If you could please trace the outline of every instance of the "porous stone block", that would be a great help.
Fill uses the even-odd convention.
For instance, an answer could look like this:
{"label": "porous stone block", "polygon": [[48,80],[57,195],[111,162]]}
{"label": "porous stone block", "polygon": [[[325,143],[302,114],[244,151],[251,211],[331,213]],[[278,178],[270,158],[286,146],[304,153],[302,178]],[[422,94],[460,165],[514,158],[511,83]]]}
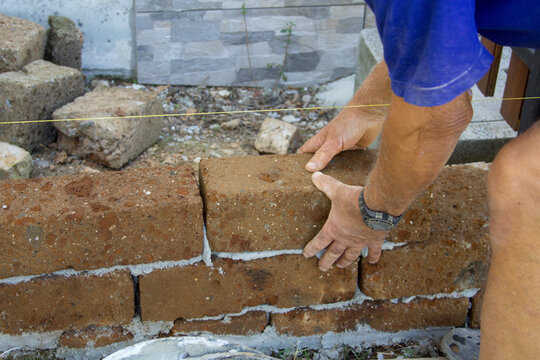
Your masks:
{"label": "porous stone block", "polygon": [[487,273],[490,254],[487,223],[488,223],[488,210],[486,181],[487,171],[471,165],[447,166],[435,181],[425,192],[433,199],[430,235],[427,241],[410,243],[384,252],[377,264],[362,262],[361,289],[367,295],[377,299],[389,299],[422,294],[448,293],[483,286]]}
{"label": "porous stone block", "polygon": [[185,334],[207,332],[222,335],[251,335],[261,333],[263,332],[268,323],[268,315],[266,312],[258,311],[250,312],[243,315],[227,317],[221,320],[198,320],[188,321],[184,319],[178,319],[174,321],[174,325],[169,335],[174,336]]}
{"label": "porous stone block", "polygon": [[480,329],[481,321],[481,312],[483,299],[484,297],[485,289],[481,289],[476,295],[471,298],[471,309],[469,323],[469,327],[476,329]]}
{"label": "porous stone block", "polygon": [[[77,69],[59,66],[43,60],[36,60],[19,72],[9,72],[0,74],[0,122],[8,122],[42,120],[51,119],[53,111],[66,104],[84,93],[84,85],[83,76]],[[28,151],[34,150],[41,144],[47,144],[55,140],[54,126],[47,123],[26,123],[24,124],[16,124],[0,125],[0,141],[7,142],[21,147]]]}
{"label": "porous stone block", "polygon": [[133,334],[121,326],[105,327],[97,327],[93,325],[81,330],[69,330],[65,332],[59,337],[58,342],[59,346],[76,349],[105,347],[112,344],[132,340],[133,338]]}
{"label": "porous stone block", "polygon": [[325,310],[299,309],[285,313],[271,315],[271,323],[278,333],[294,336],[306,336],[322,334],[329,332],[342,332],[355,329],[359,325],[367,325],[377,330],[387,332],[394,332],[413,329],[422,329],[432,327],[448,327],[463,326],[467,315],[469,300],[465,298],[443,298],[434,300],[422,299],[415,299],[407,303],[392,303],[388,301],[367,301],[358,305],[352,305],[346,308]]}
{"label": "porous stone block", "polygon": [[0,142],[0,180],[11,179],[24,179],[29,177],[32,169],[32,159],[30,154],[25,150],[21,148],[4,142]]}
{"label": "porous stone block", "polygon": [[301,138],[297,127],[296,126],[283,121],[270,118],[266,118],[263,122],[257,135],[254,145],[257,150],[261,153],[274,154],[284,154],[294,152],[301,144]]}
{"label": "porous stone block", "polygon": [[6,16],[0,13],[0,73],[20,70],[26,65],[35,60],[43,59],[45,40],[45,31],[42,26],[31,21],[19,18]]}
{"label": "porous stone block", "polygon": [[43,332],[68,329],[82,329],[90,325],[107,326],[126,324],[132,320],[134,313],[134,294],[133,285],[129,271],[124,270],[100,275],[81,275],[66,277],[58,275],[50,275],[15,284],[0,284],[0,333],[9,334],[20,334],[26,332]]}
{"label": "porous stone block", "polygon": [[136,264],[187,259],[200,255],[203,247],[203,230],[202,203],[193,170],[189,165],[177,168],[151,168],[27,180],[9,180],[0,182],[0,278],[24,275],[35,275],[69,268],[83,270],[120,265]]}
{"label": "porous stone block", "polygon": [[162,104],[158,101],[157,94],[153,92],[128,88],[106,88],[100,87],[55,111],[53,115],[54,119],[122,117],[118,119],[101,119],[78,121],[55,122],[55,126],[60,132],[58,140],[59,149],[64,150],[72,154],[86,157],[94,161],[100,162],[109,167],[119,169],[158,140],[163,120],[159,117],[140,117],[144,115],[159,115],[163,113]]}
{"label": "porous stone block", "polygon": [[357,266],[352,266],[346,269],[332,268],[328,273],[323,273],[317,268],[317,258],[306,259],[301,255],[282,255],[273,257],[247,261],[239,261],[227,259],[215,259],[211,268],[202,263],[186,266],[155,270],[151,273],[140,276],[139,281],[142,321],[174,320],[179,318],[192,319],[223,314],[240,312],[243,308],[265,304],[283,308],[329,303],[348,300],[354,296],[357,285]]}
{"label": "porous stone block", "polygon": [[48,20],[50,27],[47,33],[47,42],[45,50],[45,59],[46,59],[58,65],[72,67],[81,70],[82,64],[81,58],[84,39],[84,35],[69,18],[53,15]]}
{"label": "porous stone block", "polygon": [[[207,234],[212,250],[220,252],[236,252],[293,249],[303,248],[318,232],[326,220],[330,210],[330,202],[326,195],[315,188],[311,181],[311,174],[304,169],[312,154],[296,154],[281,156],[264,156],[218,159],[205,159],[201,161],[199,170],[201,188],[206,208],[207,224]],[[323,172],[349,185],[363,185],[375,159],[375,151],[347,151],[336,156]],[[423,241],[429,237],[431,213],[431,199],[429,195],[422,195],[405,214],[405,220],[389,235],[389,239],[404,242]]]}

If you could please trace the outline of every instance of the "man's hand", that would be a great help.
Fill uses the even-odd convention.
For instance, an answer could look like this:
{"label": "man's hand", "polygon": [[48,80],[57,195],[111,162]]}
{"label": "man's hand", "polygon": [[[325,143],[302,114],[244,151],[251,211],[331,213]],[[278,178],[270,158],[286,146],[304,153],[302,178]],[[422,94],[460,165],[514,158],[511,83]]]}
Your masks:
{"label": "man's hand", "polygon": [[314,136],[305,143],[298,151],[300,153],[315,153],[311,160],[306,164],[306,169],[311,172],[322,170],[331,160],[336,155],[342,151],[365,148],[376,138],[384,122],[386,110],[378,109],[358,108],[360,109],[346,109],[340,113]]}
{"label": "man's hand", "polygon": [[303,253],[305,257],[311,257],[326,248],[327,250],[319,261],[319,267],[321,271],[326,271],[335,263],[340,267],[347,267],[359,257],[363,248],[367,247],[369,252],[366,260],[371,263],[377,262],[381,254],[382,244],[388,232],[372,230],[366,226],[362,219],[358,202],[362,187],[346,185],[327,175],[317,172],[312,175],[312,180],[316,187],[327,195],[332,202],[331,210],[327,221],[321,230],[305,247]]}

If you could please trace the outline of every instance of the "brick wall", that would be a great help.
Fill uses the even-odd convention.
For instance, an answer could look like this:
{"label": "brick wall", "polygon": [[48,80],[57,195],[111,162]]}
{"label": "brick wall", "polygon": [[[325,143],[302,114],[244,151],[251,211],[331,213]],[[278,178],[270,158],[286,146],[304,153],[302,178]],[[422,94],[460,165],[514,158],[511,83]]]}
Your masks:
{"label": "brick wall", "polygon": [[[334,341],[380,342],[384,339],[409,338],[419,334],[417,329],[436,334],[439,328],[465,325],[471,305],[473,321],[477,321],[479,301],[471,299],[484,282],[489,259],[485,170],[469,165],[448,167],[409,209],[403,222],[391,233],[380,261],[374,266],[361,261],[345,269],[332,268],[328,273],[319,272],[316,259],[304,259],[301,249],[322,226],[330,208],[330,202],[311,184],[310,174],[303,170],[309,155],[286,155],[202,160],[198,182],[192,167],[139,169],[94,174],[0,182],[0,352],[19,344],[29,347],[57,347],[64,351],[94,351],[96,358],[128,344],[155,337],[208,332],[219,335],[235,335],[255,346],[258,339],[285,341],[299,341],[312,346],[328,344],[330,334],[344,335]],[[359,151],[340,154],[324,172],[350,184],[364,184],[375,154]]]}
{"label": "brick wall", "polygon": [[[142,83],[197,85],[256,85],[260,86],[274,84],[279,77],[278,72],[269,68],[269,64],[282,65],[288,36],[281,31],[290,22],[294,23],[285,69],[287,79],[284,83],[290,85],[306,85],[331,81],[343,76],[353,74],[356,64],[359,35],[365,24],[364,18],[365,2],[352,0],[342,0],[331,3],[318,0],[237,1],[229,0],[216,1],[158,0],[135,0],[138,81]],[[246,46],[246,30],[247,26],[250,60]],[[246,25],[241,8],[245,4]]]}

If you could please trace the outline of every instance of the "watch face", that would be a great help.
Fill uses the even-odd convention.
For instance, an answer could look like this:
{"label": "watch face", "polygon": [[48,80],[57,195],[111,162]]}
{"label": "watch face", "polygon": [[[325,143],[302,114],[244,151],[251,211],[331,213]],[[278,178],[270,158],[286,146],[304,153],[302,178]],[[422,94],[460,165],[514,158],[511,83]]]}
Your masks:
{"label": "watch face", "polygon": [[368,219],[366,224],[367,226],[374,230],[383,231],[387,231],[393,229],[394,226],[386,221],[381,220],[377,219]]}

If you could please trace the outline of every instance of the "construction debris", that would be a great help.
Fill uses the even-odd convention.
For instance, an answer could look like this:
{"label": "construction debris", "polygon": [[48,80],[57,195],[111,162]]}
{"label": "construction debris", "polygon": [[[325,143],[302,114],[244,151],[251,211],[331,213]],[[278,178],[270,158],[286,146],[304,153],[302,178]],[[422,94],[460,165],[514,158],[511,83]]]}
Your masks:
{"label": "construction debris", "polygon": [[49,23],[50,27],[47,33],[47,43],[45,51],[45,59],[50,61],[58,65],[72,67],[81,70],[82,62],[81,57],[84,40],[84,35],[69,18],[59,16],[49,16]]}
{"label": "construction debris", "polygon": [[293,125],[283,121],[270,118],[266,118],[262,124],[254,144],[256,149],[261,153],[280,154],[293,153],[301,144],[301,138],[297,127]]}

